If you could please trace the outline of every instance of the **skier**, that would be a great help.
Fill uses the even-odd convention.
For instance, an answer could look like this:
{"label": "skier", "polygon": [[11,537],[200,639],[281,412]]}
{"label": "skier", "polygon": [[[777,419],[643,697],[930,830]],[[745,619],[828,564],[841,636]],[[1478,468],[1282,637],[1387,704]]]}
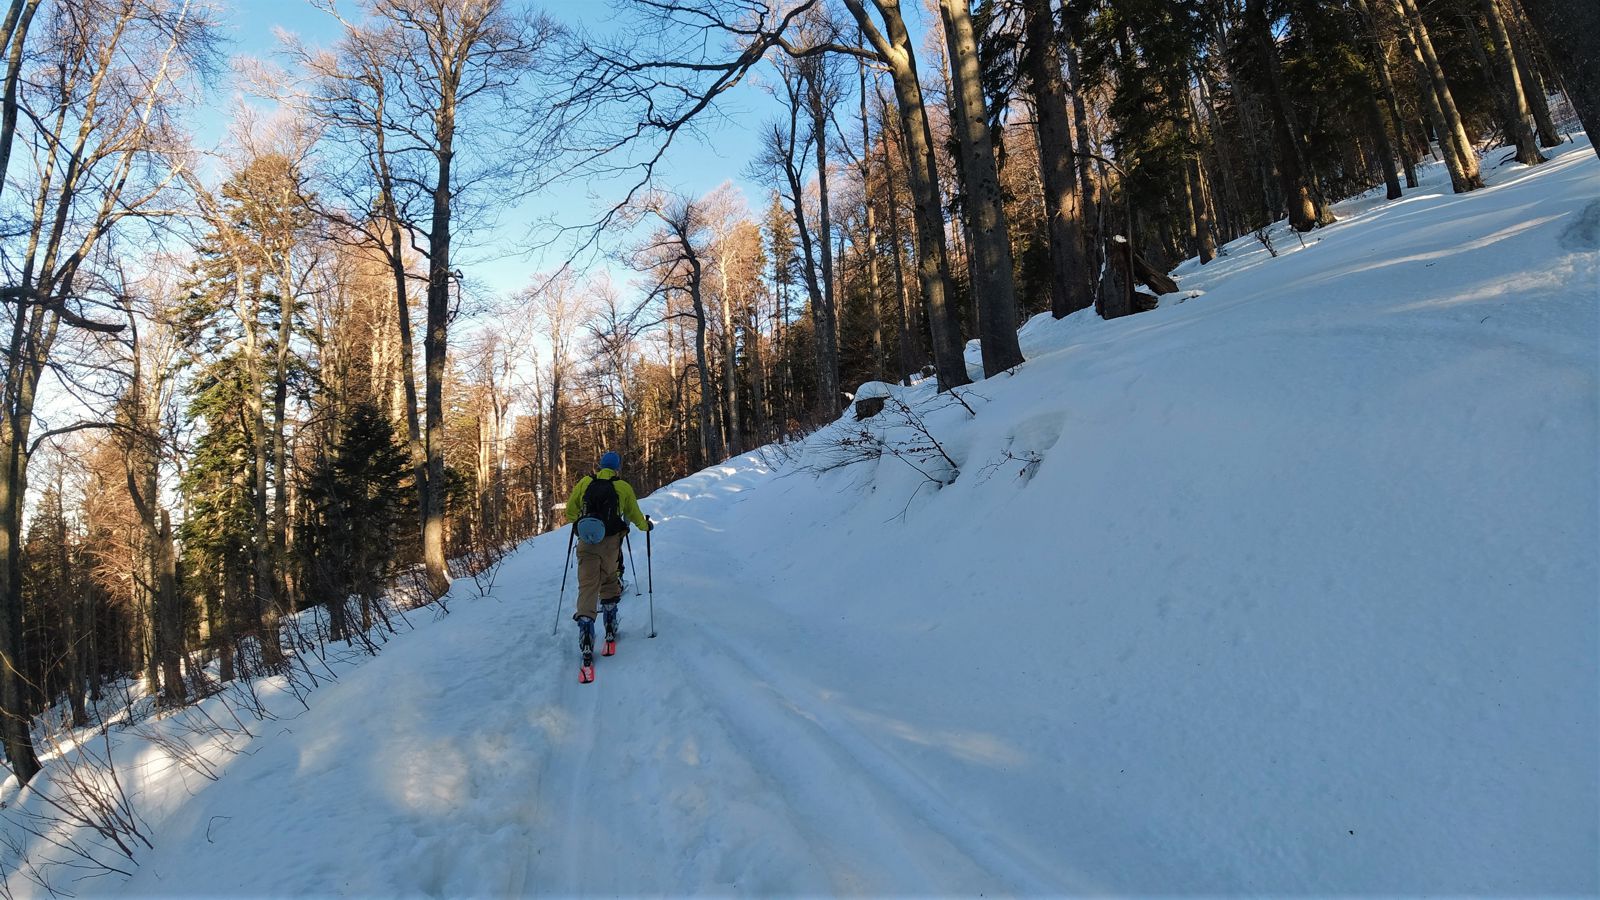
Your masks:
{"label": "skier", "polygon": [[596,609],[603,614],[606,636],[605,656],[614,654],[617,631],[617,609],[622,591],[619,574],[623,537],[630,521],[643,532],[651,530],[652,524],[639,508],[634,488],[618,476],[621,461],[618,453],[609,450],[601,458],[599,471],[579,480],[567,503],[566,517],[578,530],[578,586],[577,607],[573,617],[579,627],[580,648],[585,669],[592,665]]}

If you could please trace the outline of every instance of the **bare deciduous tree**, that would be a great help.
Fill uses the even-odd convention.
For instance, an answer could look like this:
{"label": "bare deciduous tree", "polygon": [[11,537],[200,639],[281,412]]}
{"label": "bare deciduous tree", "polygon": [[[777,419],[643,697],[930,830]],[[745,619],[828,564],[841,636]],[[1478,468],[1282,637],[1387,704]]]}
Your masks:
{"label": "bare deciduous tree", "polygon": [[[533,86],[556,28],[552,22],[502,0],[365,0],[366,23],[345,22],[346,63],[323,68],[345,102],[339,124],[359,132],[359,157],[381,173],[376,214],[391,261],[397,258],[402,233],[417,244],[427,265],[423,357],[424,382],[419,429],[426,466],[420,492],[424,560],[432,590],[442,594],[449,582],[445,556],[444,385],[453,290],[460,277],[452,261],[455,240],[487,212],[472,205],[471,188],[501,187],[495,203],[532,187],[532,171],[544,158],[546,119],[536,107],[543,94]],[[470,136],[475,152],[462,155],[457,146]]]}
{"label": "bare deciduous tree", "polygon": [[[171,117],[189,98],[194,77],[214,65],[215,26],[204,11],[179,0],[87,0],[49,8],[43,23],[23,34],[20,17],[11,31],[14,52],[35,69],[17,95],[17,105],[28,112],[32,169],[21,179],[27,196],[23,231],[4,258],[6,287],[1,293],[6,328],[3,401],[0,405],[0,670],[0,726],[17,778],[26,782],[38,769],[27,728],[17,662],[21,657],[20,526],[29,457],[40,438],[32,434],[41,380],[58,363],[55,353],[63,331],[119,332],[121,325],[102,322],[83,311],[84,299],[94,293],[94,279],[84,273],[93,253],[120,223],[164,214],[173,181],[188,168]],[[36,35],[31,58],[24,41]]]}

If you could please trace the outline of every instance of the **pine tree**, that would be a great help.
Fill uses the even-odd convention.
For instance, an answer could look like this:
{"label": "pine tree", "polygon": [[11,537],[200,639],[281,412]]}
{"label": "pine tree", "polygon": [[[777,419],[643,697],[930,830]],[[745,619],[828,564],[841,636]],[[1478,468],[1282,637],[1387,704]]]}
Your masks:
{"label": "pine tree", "polygon": [[395,557],[395,537],[408,518],[410,458],[397,441],[394,428],[373,403],[356,403],[344,420],[330,453],[318,461],[309,477],[305,492],[309,519],[301,527],[301,550],[313,601],[328,605],[332,638],[349,640],[352,634],[345,607],[349,597],[359,598],[362,632],[372,627],[372,603],[381,595]]}
{"label": "pine tree", "polygon": [[189,586],[199,591],[214,646],[222,660],[222,679],[234,677],[234,641],[260,621],[259,596],[254,589],[256,540],[254,484],[250,475],[253,452],[243,401],[247,386],[239,353],[217,359],[199,373],[190,389],[189,422],[199,423],[203,429],[195,442],[179,487],[188,511],[180,530],[184,570],[190,575]]}

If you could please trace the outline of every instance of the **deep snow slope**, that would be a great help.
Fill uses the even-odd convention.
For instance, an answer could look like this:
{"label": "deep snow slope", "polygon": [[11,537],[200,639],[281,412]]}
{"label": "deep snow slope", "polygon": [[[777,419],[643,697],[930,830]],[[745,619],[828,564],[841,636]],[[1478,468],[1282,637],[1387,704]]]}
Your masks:
{"label": "deep snow slope", "polygon": [[[842,463],[836,444],[858,428],[849,418],[796,447],[747,455],[674,484],[643,501],[653,517],[654,640],[645,639],[651,602],[629,593],[620,655],[599,661],[596,684],[577,685],[571,622],[550,638],[567,533],[532,540],[506,564],[493,598],[471,598],[311,698],[310,712],[263,728],[250,753],[225,760],[223,778],[179,791],[140,781],[156,844],[132,880],[89,885],[103,893],[249,895],[1312,893],[1600,893],[1600,566],[1600,165],[1584,143],[1540,168],[1492,171],[1490,189],[1459,197],[1423,189],[1396,203],[1348,203],[1341,222],[1300,241],[1278,232],[1278,259],[1249,239],[1213,265],[1179,270],[1193,296],[1125,321],[1035,319],[1024,331],[1025,367],[961,392],[967,408],[924,387],[896,389],[960,468],[950,485],[948,464],[928,453]],[[892,409],[865,424],[892,440],[912,440]]]}

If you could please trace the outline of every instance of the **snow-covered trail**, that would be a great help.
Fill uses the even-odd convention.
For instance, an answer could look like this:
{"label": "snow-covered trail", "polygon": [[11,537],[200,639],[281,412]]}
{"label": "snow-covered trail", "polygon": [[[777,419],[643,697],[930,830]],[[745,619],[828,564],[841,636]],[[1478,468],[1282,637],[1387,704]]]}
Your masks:
{"label": "snow-covered trail", "polygon": [[[959,479],[933,491],[913,469],[885,456],[818,474],[752,453],[660,489],[641,503],[662,526],[653,536],[656,640],[647,640],[648,600],[628,592],[619,656],[598,659],[595,684],[578,684],[571,583],[552,639],[567,533],[540,536],[509,557],[489,598],[460,581],[448,616],[395,639],[382,654],[313,694],[308,712],[258,726],[259,739],[185,798],[163,768],[136,784],[159,829],[131,882],[99,888],[143,895],[521,896],[526,895],[1593,894],[1600,890],[1600,698],[1600,228],[1600,168],[1585,144],[1536,169],[1491,170],[1491,188],[1463,197],[1423,189],[1396,203],[1349,204],[1342,221],[1271,257],[1247,238],[1203,271],[1190,262],[1178,274],[1205,293],[1129,320],[1035,319],[1022,334],[1028,365],[972,388],[975,416],[920,387],[906,391],[962,467]],[[633,535],[633,564],[646,566],[644,536]],[[800,461],[825,462],[826,449],[807,444]]]}
{"label": "snow-covered trail", "polygon": [[[657,640],[647,640],[648,598],[629,595],[619,656],[598,659],[596,684],[577,685],[571,627],[563,621],[553,672],[540,667],[562,726],[549,731],[538,783],[552,802],[542,826],[557,845],[536,857],[526,877],[542,891],[628,895],[688,891],[825,894],[1055,892],[1065,884],[1039,848],[970,814],[942,775],[924,772],[879,742],[878,734],[894,731],[924,746],[967,755],[967,765],[1004,765],[1012,761],[999,738],[941,733],[852,706],[847,660],[893,652],[893,635],[857,633],[845,616],[828,623],[773,610],[772,532],[741,527],[738,504],[701,503],[695,511],[721,513],[711,520],[667,515],[657,536]],[[744,489],[745,484],[708,476],[717,490]],[[871,667],[882,675],[895,661],[881,659]],[[634,555],[644,564],[641,540]]]}
{"label": "snow-covered trail", "polygon": [[[844,658],[893,651],[892,636],[847,636],[850,623],[807,622],[758,602],[770,573],[752,568],[762,548],[739,544],[736,504],[723,522],[667,515],[654,541],[657,639],[647,640],[648,598],[628,594],[619,655],[597,660],[597,683],[577,684],[574,627],[563,613],[558,638],[549,635],[564,543],[559,534],[540,540],[507,563],[496,600],[462,599],[425,641],[402,639],[356,674],[324,689],[309,712],[280,726],[304,739],[266,741],[259,754],[233,759],[220,789],[238,815],[204,821],[178,813],[164,843],[190,848],[185,854],[155,853],[130,887],[136,891],[203,883],[216,892],[464,895],[537,893],[615,895],[703,892],[831,894],[1057,892],[1068,886],[1043,846],[973,810],[942,774],[929,774],[880,742],[883,733],[960,766],[1008,768],[1017,761],[998,736],[938,729],[851,705]],[[293,867],[250,849],[269,846],[312,821],[311,834],[346,837],[298,847]],[[640,539],[633,549],[642,573],[647,561]],[[886,675],[893,659],[868,665]]]}

